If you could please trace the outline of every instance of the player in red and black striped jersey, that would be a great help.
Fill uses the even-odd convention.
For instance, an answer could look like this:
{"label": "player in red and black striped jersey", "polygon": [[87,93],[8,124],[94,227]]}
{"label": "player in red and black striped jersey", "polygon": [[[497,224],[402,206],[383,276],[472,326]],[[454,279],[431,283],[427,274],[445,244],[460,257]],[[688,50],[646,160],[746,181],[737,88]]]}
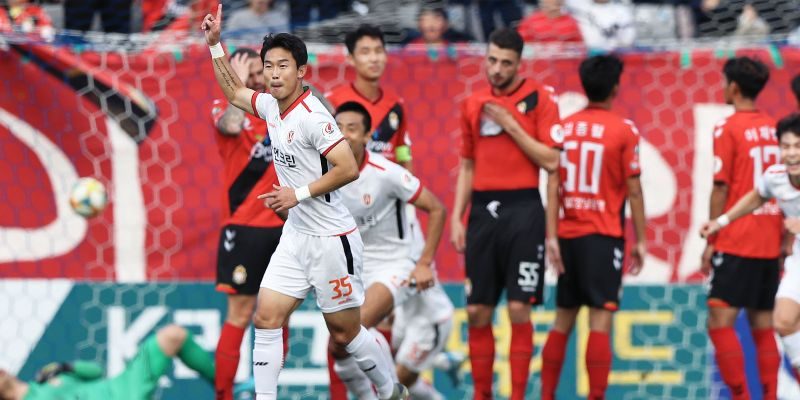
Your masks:
{"label": "player in red and black striped jersey", "polygon": [[[780,209],[774,201],[770,201],[754,213],[737,220],[709,240],[702,261],[702,272],[712,274],[708,296],[708,328],[722,378],[729,388],[733,399],[749,399],[743,352],[734,325],[741,309],[746,309],[756,349],[760,378],[765,399],[775,399],[780,359],[774,336],[772,314],[780,276],[779,260],[781,249],[782,218]],[[755,100],[769,79],[769,71],[763,63],[746,57],[739,57],[727,61],[723,69],[726,80],[724,92],[726,103],[734,105],[735,113],[718,124],[714,131],[714,171],[710,207],[710,219],[715,219],[731,208],[740,198],[754,189],[756,182],[768,167],[779,162],[779,149],[775,131],[775,119],[756,109]]]}
{"label": "player in red and black striped jersey", "polygon": [[[556,172],[563,135],[553,89],[519,75],[523,42],[519,34],[512,29],[501,29],[490,34],[486,65],[489,87],[476,91],[462,104],[461,121],[463,139],[460,168],[451,223],[451,240],[458,251],[465,251],[467,282],[466,289],[470,356],[476,399],[491,399],[495,343],[491,325],[494,309],[504,288],[507,293],[508,311],[512,326],[510,357],[512,391],[510,399],[524,399],[533,348],[530,315],[532,306],[542,303],[545,245],[545,214],[538,189],[540,167],[551,173]],[[471,209],[466,231],[461,218],[471,200]]]}
{"label": "player in red and black striped jersey", "polygon": [[550,245],[560,250],[561,262],[552,260],[559,273],[556,301],[556,318],[543,350],[541,400],[553,400],[566,352],[566,345],[581,306],[588,306],[590,332],[587,345],[586,362],[589,379],[589,399],[604,399],[613,355],[609,336],[614,312],[618,307],[624,261],[624,210],[626,197],[629,201],[637,240],[632,252],[633,265],[629,272],[635,275],[639,273],[646,253],[644,203],[640,181],[639,148],[639,133],[633,123],[611,112],[612,102],[618,92],[623,63],[615,56],[595,56],[582,62],[579,70],[582,84],[589,101],[588,107],[564,120],[564,150],[561,154],[559,197],[557,204],[548,204],[549,216],[556,217],[562,211],[558,224],[558,239]]}
{"label": "player in red and black striped jersey", "polygon": [[[283,221],[277,214],[256,197],[260,194],[272,191],[278,180],[272,164],[272,150],[266,121],[230,105],[224,100],[214,100],[212,108],[212,119],[217,132],[215,136],[224,165],[223,220],[218,247],[217,270],[217,290],[228,294],[228,308],[226,320],[217,345],[215,386],[218,400],[232,399],[232,386],[239,361],[240,347],[244,333],[252,317],[261,281],[272,254],[279,243]],[[266,89],[259,53],[242,47],[231,54],[231,64],[247,87],[260,92]],[[284,329],[284,355],[288,344],[288,329]]]}

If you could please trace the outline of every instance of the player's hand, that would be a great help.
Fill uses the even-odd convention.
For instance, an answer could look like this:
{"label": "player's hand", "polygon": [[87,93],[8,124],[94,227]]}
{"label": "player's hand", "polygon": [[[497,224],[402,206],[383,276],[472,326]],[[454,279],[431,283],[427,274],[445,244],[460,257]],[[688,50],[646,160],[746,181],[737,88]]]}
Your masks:
{"label": "player's hand", "polygon": [[435,283],[434,274],[430,264],[423,261],[418,261],[414,269],[411,273],[409,279],[410,282],[415,282],[417,287],[419,291],[423,291],[433,287]]}
{"label": "player's hand", "polygon": [[705,239],[708,239],[712,235],[718,232],[722,228],[716,220],[712,220],[707,222],[702,225],[700,232],[700,236]]}
{"label": "player's hand", "polygon": [[486,102],[483,107],[483,111],[493,120],[502,127],[504,131],[510,134],[516,130],[513,128],[519,128],[519,124],[510,111],[504,107],[494,102]]}
{"label": "player's hand", "polygon": [[265,199],[265,204],[277,213],[287,211],[298,204],[294,189],[289,187],[284,187],[273,184],[274,191],[268,193],[259,195],[257,199]]}
{"label": "player's hand", "polygon": [[547,264],[559,275],[563,274],[565,270],[561,256],[559,243],[557,238],[547,238],[545,244],[545,256]]}
{"label": "player's hand", "polygon": [[250,58],[246,53],[240,53],[233,57],[230,62],[231,67],[236,74],[239,78],[242,83],[246,83],[249,76],[252,63],[256,62],[254,58]]}
{"label": "player's hand", "polygon": [[704,275],[709,275],[712,269],[712,258],[714,254],[715,250],[714,246],[709,244],[706,247],[702,255],[701,262],[700,272]]}
{"label": "player's hand", "polygon": [[628,272],[630,275],[636,276],[640,273],[643,267],[646,256],[647,255],[646,244],[643,240],[635,244],[631,250],[632,264]]}
{"label": "player's hand", "polygon": [[222,3],[217,7],[216,17],[209,13],[205,16],[201,24],[201,28],[204,32],[207,44],[211,46],[215,45],[220,42],[220,38],[222,17]]}
{"label": "player's hand", "polygon": [[451,237],[451,242],[458,253],[463,253],[465,249],[465,236],[466,236],[464,224],[462,222],[460,218],[453,218],[451,221],[451,227],[450,231]]}
{"label": "player's hand", "polygon": [[794,217],[789,217],[791,218],[786,218],[784,221],[784,226],[787,231],[794,235],[796,235],[800,234],[800,218]]}

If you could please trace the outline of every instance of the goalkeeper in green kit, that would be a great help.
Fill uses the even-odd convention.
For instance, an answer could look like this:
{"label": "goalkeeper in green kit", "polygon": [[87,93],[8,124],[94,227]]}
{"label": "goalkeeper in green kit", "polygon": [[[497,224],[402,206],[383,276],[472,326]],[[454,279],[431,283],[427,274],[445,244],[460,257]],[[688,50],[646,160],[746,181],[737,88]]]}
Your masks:
{"label": "goalkeeper in green kit", "polygon": [[158,385],[158,380],[167,370],[173,357],[177,356],[185,365],[196,371],[213,386],[214,378],[214,366],[210,355],[195,342],[192,335],[185,328],[175,325],[170,325],[160,329],[142,343],[135,358],[128,362],[124,371],[113,378],[104,378],[102,368],[95,363],[79,361],[72,364],[50,364],[40,371],[35,382],[24,382],[0,369],[0,400],[146,400],[151,398]]}

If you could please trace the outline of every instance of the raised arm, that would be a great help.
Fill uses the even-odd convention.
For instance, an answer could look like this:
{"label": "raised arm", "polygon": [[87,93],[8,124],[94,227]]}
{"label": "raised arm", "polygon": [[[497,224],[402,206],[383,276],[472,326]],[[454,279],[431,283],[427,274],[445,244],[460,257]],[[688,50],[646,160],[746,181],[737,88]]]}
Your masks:
{"label": "raised arm", "polygon": [[252,89],[247,88],[241,81],[231,66],[225,54],[224,49],[220,42],[220,37],[222,17],[222,3],[217,8],[216,16],[209,14],[206,15],[201,24],[201,28],[204,32],[207,43],[211,51],[215,77],[225,96],[231,104],[240,109],[257,116],[258,115],[251,102],[255,93]]}
{"label": "raised arm", "polygon": [[701,229],[700,233],[703,238],[707,238],[708,236],[712,235],[730,223],[741,217],[751,213],[765,203],[769,199],[761,197],[756,189],[754,189],[741,198],[737,202],[728,212],[715,219],[705,223]]}

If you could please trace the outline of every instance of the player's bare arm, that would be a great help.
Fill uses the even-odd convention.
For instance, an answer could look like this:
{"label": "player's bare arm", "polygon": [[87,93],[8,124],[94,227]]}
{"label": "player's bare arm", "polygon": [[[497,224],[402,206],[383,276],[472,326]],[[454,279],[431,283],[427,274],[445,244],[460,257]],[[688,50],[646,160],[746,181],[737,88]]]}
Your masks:
{"label": "player's bare arm", "polygon": [[546,241],[545,245],[546,261],[551,268],[559,275],[565,272],[561,257],[558,239],[558,220],[560,204],[559,188],[560,184],[560,172],[557,168],[555,171],[548,174],[547,189],[546,226]]}
{"label": "player's bare arm", "polygon": [[631,251],[632,263],[629,273],[633,275],[637,275],[641,272],[647,252],[646,247],[646,220],[643,194],[639,175],[627,178],[626,183],[628,191],[628,199],[630,206],[636,241]]}
{"label": "player's bare arm", "polygon": [[[217,128],[222,134],[235,136],[241,133],[245,117],[245,112],[238,108],[229,104],[220,118],[217,124]],[[256,59],[248,57],[246,53],[241,53],[230,59],[230,64],[236,75],[242,82],[246,81],[249,74],[250,68],[252,63],[258,63]]]}
{"label": "player's bare arm", "polygon": [[453,209],[451,217],[451,242],[457,252],[463,252],[465,248],[465,241],[466,231],[463,223],[462,218],[467,206],[471,201],[474,164],[474,160],[470,159],[462,158],[458,175]]}
{"label": "player's bare arm", "polygon": [[714,234],[733,221],[751,213],[764,204],[768,199],[760,196],[758,192],[754,189],[739,200],[729,211],[717,218],[707,222],[703,225],[700,232],[702,238],[706,238]]}
{"label": "player's bare arm", "polygon": [[[710,220],[714,220],[722,214],[728,195],[728,185],[722,182],[714,182],[710,198],[709,217]],[[712,243],[708,243],[703,253],[701,261],[701,273],[708,274],[711,270],[711,258],[715,250]]]}
{"label": "player's bare arm", "polygon": [[[349,146],[346,141],[340,141],[334,148],[329,151],[325,157],[334,166],[317,180],[308,185],[307,187],[311,197],[316,197],[333,191],[357,179],[359,175],[358,167]],[[295,188],[273,185],[275,189],[271,192],[257,196],[260,199],[265,199],[265,203],[277,213],[279,214],[296,206],[299,202]]]}
{"label": "player's bare arm", "polygon": [[559,151],[544,144],[536,140],[527,132],[522,127],[509,110],[502,106],[488,101],[483,108],[487,115],[503,128],[504,131],[509,134],[527,157],[541,168],[545,169],[548,173],[554,171],[558,168],[559,158]]}
{"label": "player's bare arm", "polygon": [[428,217],[427,232],[424,247],[420,258],[411,274],[410,278],[416,281],[417,287],[421,290],[425,290],[433,286],[435,282],[433,273],[431,266],[443,232],[446,219],[446,209],[442,202],[433,194],[424,187],[417,199],[412,203],[415,207],[428,213]]}
{"label": "player's bare arm", "polygon": [[[225,58],[224,53],[220,56],[215,57],[212,52],[212,60],[215,76],[219,85],[228,101],[236,107],[244,111],[258,116],[251,106],[251,99],[255,91],[246,87],[239,78],[226,57]],[[222,18],[222,5],[220,4],[217,9],[216,16],[209,14],[206,15],[201,24],[201,28],[204,32],[207,44],[214,49],[220,44],[220,37]]]}

